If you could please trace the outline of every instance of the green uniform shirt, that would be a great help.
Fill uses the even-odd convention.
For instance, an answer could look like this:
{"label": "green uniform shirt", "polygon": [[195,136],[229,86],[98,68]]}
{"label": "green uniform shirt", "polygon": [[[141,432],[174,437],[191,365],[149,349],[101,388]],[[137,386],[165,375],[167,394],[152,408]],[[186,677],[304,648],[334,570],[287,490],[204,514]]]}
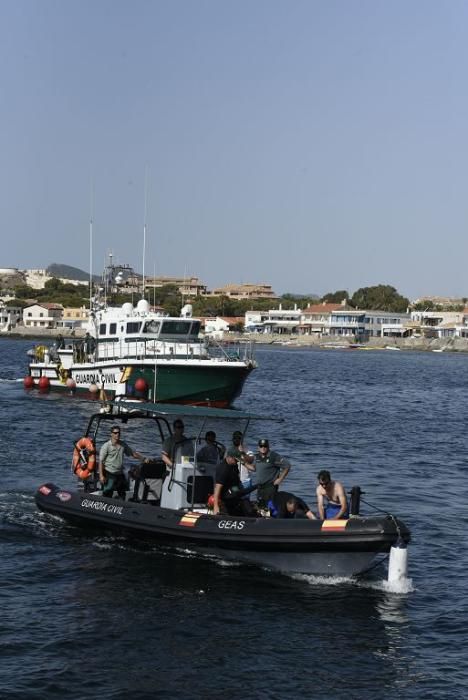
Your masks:
{"label": "green uniform shirt", "polygon": [[99,456],[99,459],[105,470],[111,474],[116,474],[122,472],[123,468],[123,459],[124,455],[129,456],[133,456],[133,451],[126,442],[122,441],[114,445],[111,439],[102,445]]}
{"label": "green uniform shirt", "polygon": [[256,483],[260,485],[271,484],[278,477],[282,470],[290,466],[290,462],[276,452],[270,450],[266,456],[261,453],[257,453],[255,458],[256,474]]}

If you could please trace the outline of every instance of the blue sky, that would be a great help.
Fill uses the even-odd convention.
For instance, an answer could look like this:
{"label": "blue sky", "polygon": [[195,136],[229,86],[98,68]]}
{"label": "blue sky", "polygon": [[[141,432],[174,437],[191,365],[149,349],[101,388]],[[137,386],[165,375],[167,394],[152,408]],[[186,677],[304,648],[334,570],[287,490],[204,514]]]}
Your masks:
{"label": "blue sky", "polygon": [[135,1],[3,0],[0,6],[0,210],[2,238],[1,267],[44,267],[55,261],[89,270],[89,225],[91,188],[94,192],[93,270],[99,272],[110,250],[116,260],[142,270],[145,175],[148,184],[146,274],[197,275],[210,287],[229,282],[267,282],[278,292],[318,293],[386,283],[413,299],[424,294],[467,295],[468,221],[468,90],[468,3],[463,1],[295,0],[207,0]]}

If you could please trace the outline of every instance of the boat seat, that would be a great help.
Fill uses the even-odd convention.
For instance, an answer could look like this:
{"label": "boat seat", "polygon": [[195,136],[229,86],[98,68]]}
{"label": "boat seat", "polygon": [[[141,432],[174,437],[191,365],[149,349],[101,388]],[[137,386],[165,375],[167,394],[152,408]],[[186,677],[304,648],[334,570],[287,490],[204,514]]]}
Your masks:
{"label": "boat seat", "polygon": [[161,496],[162,487],[167,468],[163,460],[156,459],[141,465],[133,470],[134,485],[132,501],[159,503]]}
{"label": "boat seat", "polygon": [[[193,475],[192,475],[187,478],[187,502],[191,505],[192,499],[194,504],[206,504],[209,496],[214,493],[214,481],[212,476],[206,475],[199,475],[195,476],[195,483]],[[192,498],[193,493],[193,499]]]}

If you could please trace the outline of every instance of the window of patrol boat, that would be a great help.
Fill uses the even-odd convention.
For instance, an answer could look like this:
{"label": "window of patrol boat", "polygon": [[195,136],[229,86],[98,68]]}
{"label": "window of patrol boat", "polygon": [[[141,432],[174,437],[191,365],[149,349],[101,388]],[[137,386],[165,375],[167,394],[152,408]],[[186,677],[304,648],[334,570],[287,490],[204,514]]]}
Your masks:
{"label": "window of patrol boat", "polygon": [[129,333],[138,333],[140,329],[140,322],[127,322],[126,327],[126,332]]}
{"label": "window of patrol boat", "polygon": [[143,329],[143,333],[148,333],[155,334],[159,333],[160,325],[161,325],[159,321],[151,320],[146,322],[145,323]]}
{"label": "window of patrol boat", "polygon": [[170,321],[163,321],[162,327],[161,334],[170,335],[170,336],[177,335],[186,335],[190,332],[191,321],[178,321],[172,320]]}

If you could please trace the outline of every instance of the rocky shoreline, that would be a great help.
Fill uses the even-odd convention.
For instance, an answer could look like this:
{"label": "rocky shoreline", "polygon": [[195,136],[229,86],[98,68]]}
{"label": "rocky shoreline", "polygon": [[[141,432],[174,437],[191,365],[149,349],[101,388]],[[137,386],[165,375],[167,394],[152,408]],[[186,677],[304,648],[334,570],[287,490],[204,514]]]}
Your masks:
{"label": "rocky shoreline", "polygon": [[[468,352],[468,338],[372,338],[364,343],[357,343],[352,339],[344,337],[322,338],[311,336],[283,335],[267,335],[261,334],[261,338],[248,338],[256,344],[285,346],[295,348],[313,347],[314,348],[373,349],[425,351],[448,352]],[[236,336],[237,340],[245,340],[247,336]]]}
{"label": "rocky shoreline", "polygon": [[13,339],[18,338],[29,338],[32,340],[36,339],[40,341],[49,340],[55,340],[60,335],[66,339],[80,338],[85,336],[86,331],[83,329],[77,329],[73,330],[66,328],[55,329],[18,327],[8,331],[2,331],[0,337]]}

